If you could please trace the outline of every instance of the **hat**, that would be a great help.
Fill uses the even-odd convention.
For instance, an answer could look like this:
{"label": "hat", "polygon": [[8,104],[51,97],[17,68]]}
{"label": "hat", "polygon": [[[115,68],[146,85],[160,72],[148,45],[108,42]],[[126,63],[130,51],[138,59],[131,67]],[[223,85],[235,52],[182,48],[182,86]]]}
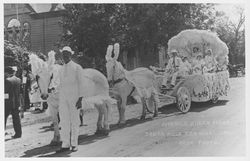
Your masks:
{"label": "hat", "polygon": [[173,53],[177,53],[179,52],[175,49],[173,49],[169,52],[172,54]]}
{"label": "hat", "polygon": [[60,52],[67,51],[71,53],[73,56],[74,52],[69,46],[65,46],[65,48],[64,46],[62,50],[60,50]]}
{"label": "hat", "polygon": [[4,68],[4,72],[10,74],[12,74],[14,72],[13,68],[9,66],[8,66]]}
{"label": "hat", "polygon": [[12,66],[13,71],[17,72],[15,71],[17,71],[17,67],[16,66]]}

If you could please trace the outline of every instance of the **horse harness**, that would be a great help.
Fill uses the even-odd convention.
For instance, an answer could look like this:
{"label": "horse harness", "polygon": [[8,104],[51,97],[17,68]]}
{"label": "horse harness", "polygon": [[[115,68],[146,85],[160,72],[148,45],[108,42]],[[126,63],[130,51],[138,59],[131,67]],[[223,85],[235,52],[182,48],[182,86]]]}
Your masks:
{"label": "horse harness", "polygon": [[[38,82],[39,76],[40,75],[36,75],[35,79],[36,79],[37,84],[40,91],[41,93],[41,90]],[[48,88],[48,93],[52,93],[53,89],[54,91],[55,89],[53,86],[52,88]],[[53,78],[53,72],[50,78],[50,81],[48,86],[50,86],[51,82]]]}
{"label": "horse harness", "polygon": [[[126,80],[129,84],[129,81],[125,78],[120,78],[116,80],[114,80],[114,74],[112,77],[113,83],[113,87],[116,83],[117,84],[123,81],[124,80]],[[134,85],[130,93],[127,97],[130,97],[135,90],[135,86]],[[115,71],[116,63],[115,64],[113,67],[114,72]]]}
{"label": "horse harness", "polygon": [[[124,78],[119,78],[121,79],[118,79],[113,82],[113,87],[116,83],[117,84],[123,81],[124,80],[126,80],[129,84],[129,81],[128,80]],[[134,85],[129,95],[127,96],[130,97],[135,90],[136,89]]]}

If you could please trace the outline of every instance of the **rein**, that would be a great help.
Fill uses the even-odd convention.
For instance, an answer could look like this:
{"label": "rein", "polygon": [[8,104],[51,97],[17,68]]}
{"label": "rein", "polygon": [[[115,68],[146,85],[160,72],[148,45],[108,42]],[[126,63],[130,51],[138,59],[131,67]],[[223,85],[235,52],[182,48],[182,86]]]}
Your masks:
{"label": "rein", "polygon": [[[52,88],[48,88],[48,93],[52,93],[52,92],[55,88],[53,86]],[[53,78],[53,72],[50,78],[50,81],[48,87],[49,87]]]}
{"label": "rein", "polygon": [[124,78],[119,78],[121,79],[118,79],[114,81],[113,80],[113,85],[114,85],[121,82],[121,80],[122,82]]}
{"label": "rein", "polygon": [[36,75],[35,78],[40,92],[41,94],[41,90],[38,82],[39,76],[40,75]]}

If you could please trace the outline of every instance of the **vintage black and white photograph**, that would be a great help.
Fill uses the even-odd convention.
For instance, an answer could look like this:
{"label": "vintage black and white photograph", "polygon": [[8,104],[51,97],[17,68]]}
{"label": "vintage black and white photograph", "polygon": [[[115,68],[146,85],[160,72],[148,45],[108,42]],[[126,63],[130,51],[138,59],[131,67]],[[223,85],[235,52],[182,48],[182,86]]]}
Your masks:
{"label": "vintage black and white photograph", "polygon": [[2,79],[4,86],[4,154],[4,158],[55,157],[246,157],[246,131],[245,68],[246,64],[245,55],[245,3],[239,3],[167,3],[72,3],[68,3],[3,3],[4,51],[2,58],[4,62],[4,75]]}

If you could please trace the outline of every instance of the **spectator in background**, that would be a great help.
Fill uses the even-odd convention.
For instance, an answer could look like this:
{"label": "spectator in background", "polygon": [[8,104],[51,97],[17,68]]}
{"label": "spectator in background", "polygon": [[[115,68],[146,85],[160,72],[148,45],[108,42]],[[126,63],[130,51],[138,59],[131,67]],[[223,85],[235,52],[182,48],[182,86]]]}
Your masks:
{"label": "spectator in background", "polygon": [[22,104],[23,111],[27,111],[25,110],[30,109],[30,102],[29,93],[31,89],[31,80],[27,69],[23,69],[22,74],[22,92],[23,106]]}
{"label": "spectator in background", "polygon": [[15,135],[11,137],[13,138],[20,138],[22,134],[22,132],[19,114],[20,100],[20,92],[21,80],[15,76],[15,70],[14,70],[10,67],[6,67],[4,72],[5,86],[5,127],[6,129],[6,125],[7,119],[10,114],[12,115],[13,125],[15,133]]}

